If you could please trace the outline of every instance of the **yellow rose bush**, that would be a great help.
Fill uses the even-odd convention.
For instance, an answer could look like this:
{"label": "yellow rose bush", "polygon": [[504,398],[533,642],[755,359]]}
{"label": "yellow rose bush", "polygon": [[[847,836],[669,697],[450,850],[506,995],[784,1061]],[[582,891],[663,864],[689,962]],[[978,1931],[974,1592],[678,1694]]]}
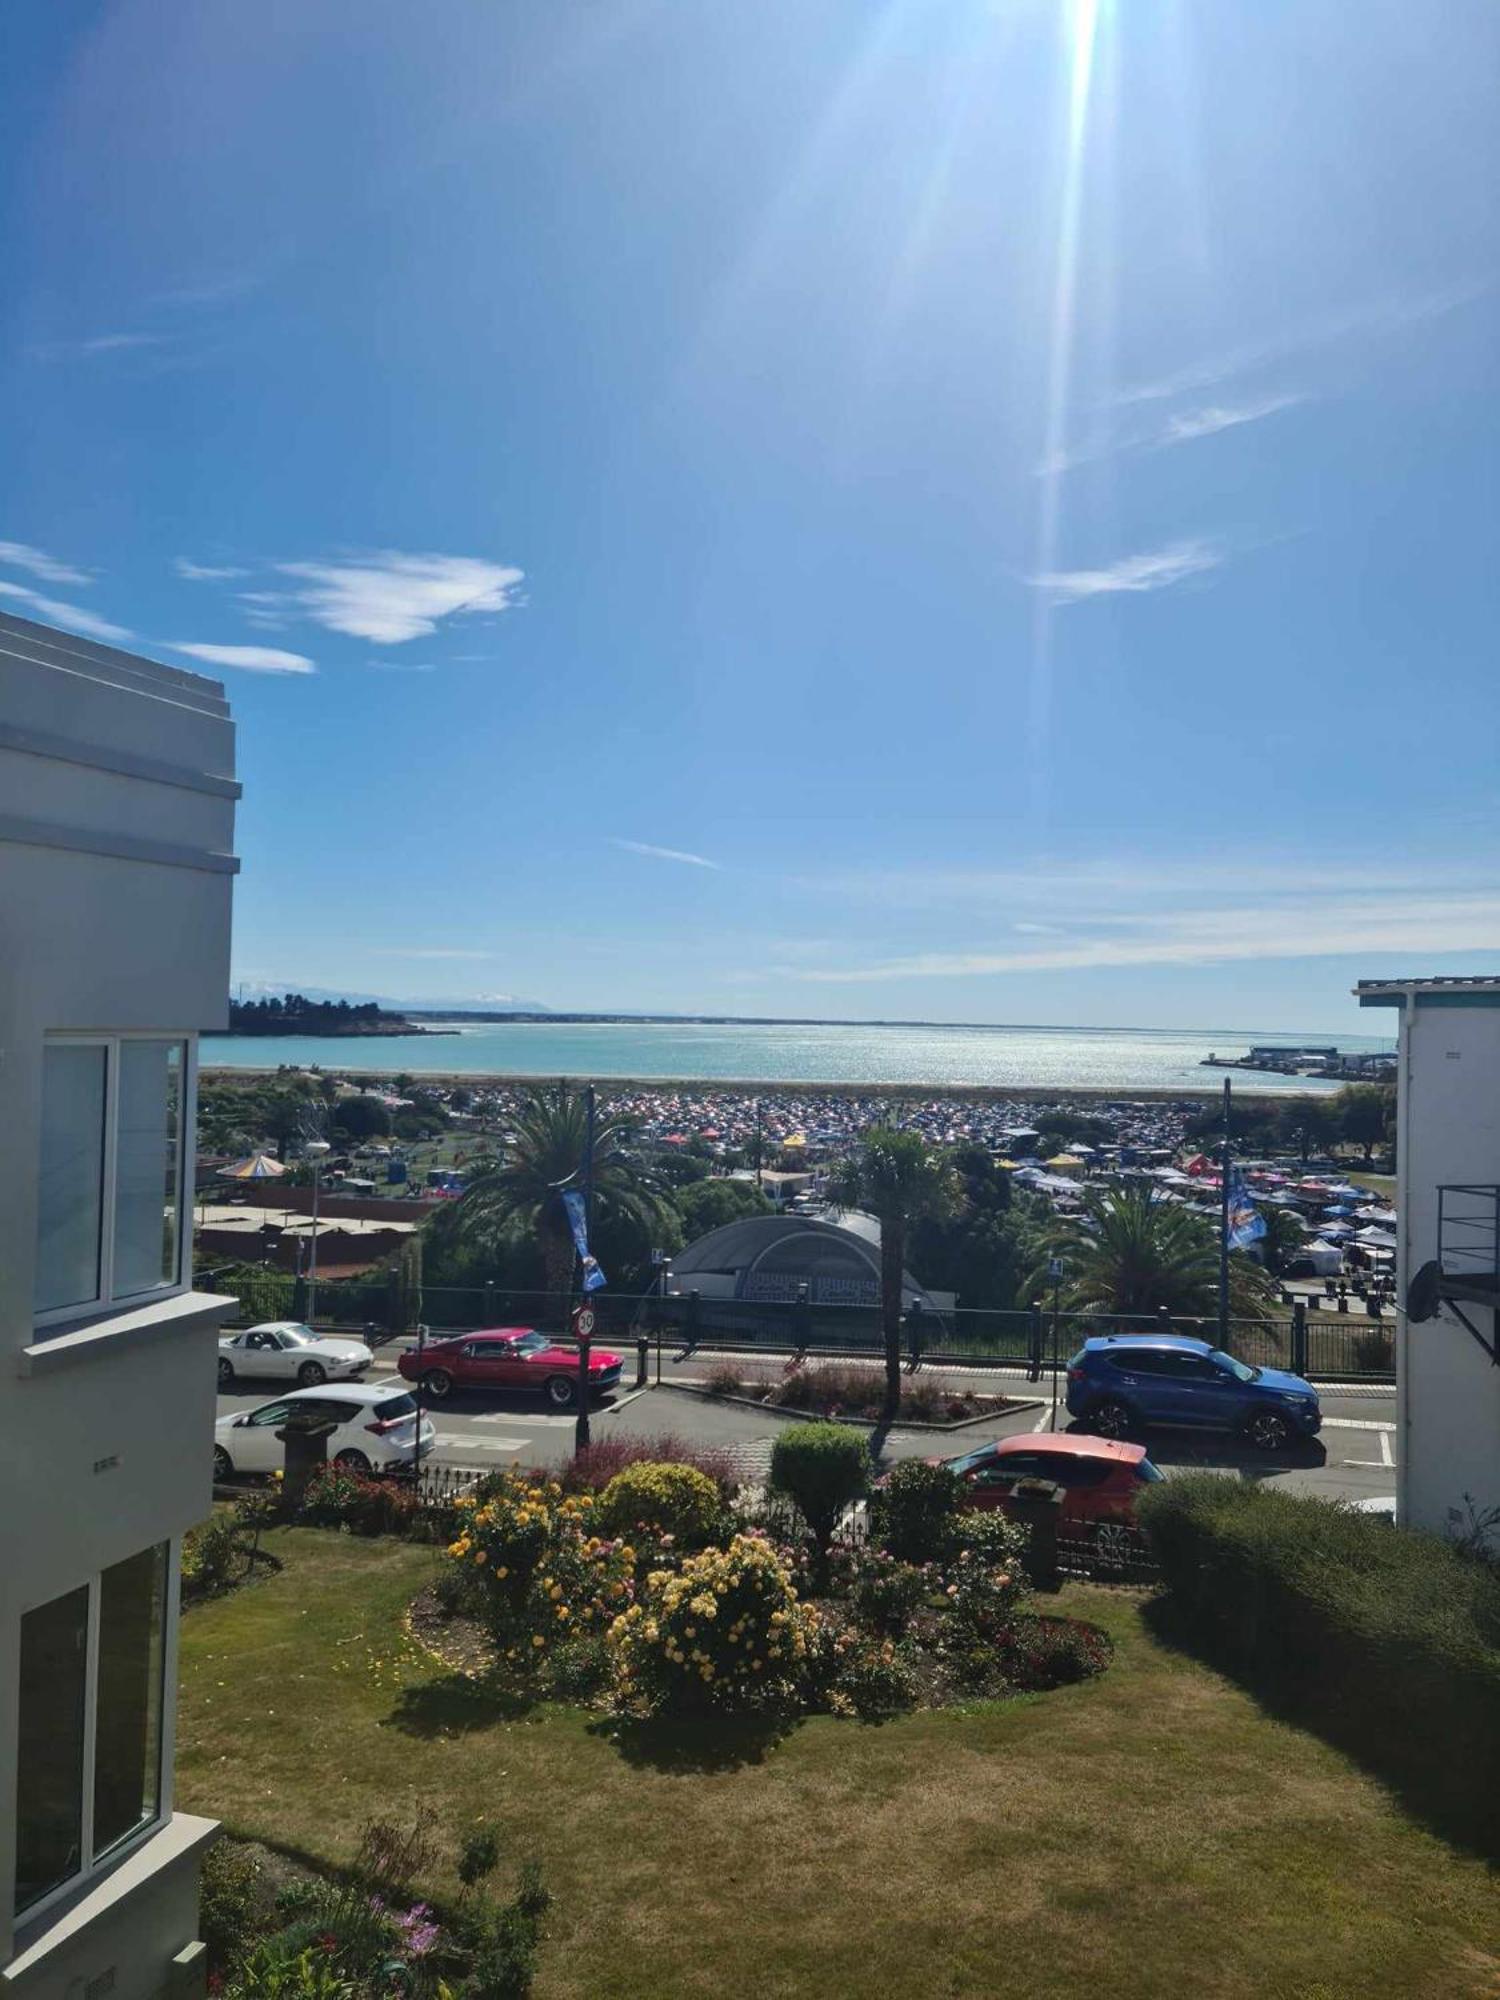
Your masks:
{"label": "yellow rose bush", "polygon": [[629,1715],[785,1706],[798,1703],[802,1667],[818,1614],[800,1602],[786,1567],[770,1543],[756,1535],[736,1535],[726,1548],[710,1548],[683,1560],[679,1568],[650,1571],[634,1602],[611,1622],[607,1636],[617,1709]]}
{"label": "yellow rose bush", "polygon": [[480,1490],[458,1504],[456,1536],[444,1552],[464,1581],[464,1599],[476,1609],[495,1641],[499,1662],[512,1672],[533,1674],[547,1668],[560,1649],[586,1641],[600,1642],[610,1623],[633,1601],[635,1551],[627,1542],[593,1532],[598,1503],[591,1494],[565,1495],[557,1481],[510,1471],[485,1482]]}
{"label": "yellow rose bush", "polygon": [[623,1468],[605,1487],[599,1503],[601,1525],[607,1532],[628,1536],[638,1544],[664,1544],[685,1551],[697,1550],[722,1537],[725,1510],[718,1485],[708,1474],[689,1464],[641,1462]]}

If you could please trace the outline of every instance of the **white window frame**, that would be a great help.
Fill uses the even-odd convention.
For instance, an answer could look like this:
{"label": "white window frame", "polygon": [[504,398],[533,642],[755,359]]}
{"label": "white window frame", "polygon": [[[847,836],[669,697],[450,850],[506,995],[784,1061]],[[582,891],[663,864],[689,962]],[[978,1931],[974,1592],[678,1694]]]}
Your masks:
{"label": "white window frame", "polygon": [[110,1872],[143,1842],[162,1830],[174,1815],[173,1793],[180,1602],[181,1537],[166,1537],[166,1567],[157,1772],[157,1802],[155,1815],[124,1835],[102,1854],[94,1854],[94,1790],[97,1729],[99,1638],[102,1571],[97,1571],[25,1610],[38,1609],[85,1586],[89,1594],[86,1628],[80,1819],[80,1866],[76,1872],[24,1908],[14,1906],[15,1882],[5,1885],[15,1931],[23,1935],[51,1912],[74,1901]]}
{"label": "white window frame", "polygon": [[[128,1310],[183,1294],[190,1286],[192,1269],[193,1185],[189,1178],[189,1160],[196,1162],[197,1036],[193,1031],[168,1028],[138,1031],[48,1033],[43,1040],[43,1064],[47,1049],[63,1046],[100,1048],[106,1052],[99,1269],[99,1290],[94,1298],[32,1314],[36,1331],[63,1330],[112,1310]],[[114,1291],[120,1059],[122,1046],[130,1042],[175,1043],[182,1048],[176,1178],[177,1224],[175,1269],[169,1281],[119,1298]]]}

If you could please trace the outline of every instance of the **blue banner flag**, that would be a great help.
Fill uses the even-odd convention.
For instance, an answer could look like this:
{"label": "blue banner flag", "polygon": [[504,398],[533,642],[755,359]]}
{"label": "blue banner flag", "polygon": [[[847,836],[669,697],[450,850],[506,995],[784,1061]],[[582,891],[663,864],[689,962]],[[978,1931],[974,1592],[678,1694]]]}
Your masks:
{"label": "blue banner flag", "polygon": [[607,1283],[606,1276],[590,1252],[587,1239],[587,1217],[584,1196],[579,1189],[564,1189],[561,1193],[576,1251],[582,1267],[582,1287],[585,1295],[601,1288]]}
{"label": "blue banner flag", "polygon": [[1245,1249],[1266,1235],[1266,1224],[1238,1170],[1233,1170],[1230,1177],[1228,1208],[1228,1243],[1232,1249]]}

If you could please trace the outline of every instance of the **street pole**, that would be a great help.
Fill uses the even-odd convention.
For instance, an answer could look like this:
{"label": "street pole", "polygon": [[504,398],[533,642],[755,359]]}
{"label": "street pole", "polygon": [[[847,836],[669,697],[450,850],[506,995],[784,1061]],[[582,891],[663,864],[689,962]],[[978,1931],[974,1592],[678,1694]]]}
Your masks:
{"label": "street pole", "polygon": [[1052,1315],[1052,1397],[1048,1428],[1052,1432],[1056,1431],[1059,1388],[1060,1283],[1064,1268],[1060,1259],[1054,1258],[1049,1261],[1049,1272],[1053,1286]]}
{"label": "street pole", "polygon": [[330,1151],[329,1142],[321,1140],[309,1141],[304,1150],[312,1158],[313,1174],[312,1233],[310,1247],[307,1314],[308,1324],[315,1324],[316,1302],[320,1179],[322,1160]]}
{"label": "street pole", "polygon": [[755,1159],[757,1192],[762,1191],[763,1182],[762,1169],[762,1103],[758,1097],[755,1101]]}
{"label": "street pole", "polygon": [[[582,1293],[582,1307],[577,1316],[579,1364],[575,1429],[575,1453],[585,1450],[591,1442],[589,1414],[589,1367],[591,1352],[592,1312],[588,1305],[588,1292]],[[586,1125],[582,1175],[586,1242],[592,1245],[593,1199],[593,1176],[596,1108],[595,1087],[590,1082],[585,1089]]]}
{"label": "street pole", "polygon": [[1231,1081],[1226,1075],[1223,1091],[1223,1135],[1221,1165],[1221,1205],[1219,1259],[1218,1323],[1218,1348],[1227,1352],[1229,1340],[1229,1283],[1231,1142],[1230,1135],[1231,1113]]}

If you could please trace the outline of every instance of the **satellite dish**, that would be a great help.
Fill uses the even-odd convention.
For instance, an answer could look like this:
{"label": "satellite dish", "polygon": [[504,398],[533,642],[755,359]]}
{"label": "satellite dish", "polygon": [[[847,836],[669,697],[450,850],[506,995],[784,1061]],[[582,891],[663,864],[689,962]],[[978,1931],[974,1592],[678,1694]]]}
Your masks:
{"label": "satellite dish", "polygon": [[1406,1312],[1408,1320],[1413,1323],[1422,1323],[1432,1318],[1438,1310],[1441,1294],[1441,1267],[1437,1261],[1433,1260],[1424,1264],[1413,1277],[1407,1289]]}

